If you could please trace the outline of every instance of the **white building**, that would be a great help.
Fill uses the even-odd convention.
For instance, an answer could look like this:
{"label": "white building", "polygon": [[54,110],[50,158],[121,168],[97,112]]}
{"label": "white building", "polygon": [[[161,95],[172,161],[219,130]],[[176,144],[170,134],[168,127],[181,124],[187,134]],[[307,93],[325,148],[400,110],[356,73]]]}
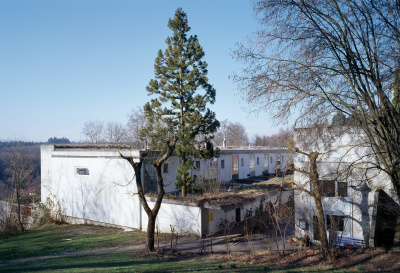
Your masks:
{"label": "white building", "polygon": [[[145,229],[147,224],[147,216],[140,204],[134,177],[134,171],[128,162],[120,157],[119,152],[127,156],[139,157],[139,151],[122,148],[118,150],[114,147],[105,145],[98,146],[92,145],[42,145],[41,150],[41,196],[43,204],[49,198],[59,203],[65,216],[71,221],[83,222],[88,221],[141,229]],[[266,171],[270,173],[275,173],[277,153],[284,157],[285,150],[273,150],[240,149],[236,150],[221,150],[219,157],[212,160],[199,160],[195,159],[192,174],[201,179],[215,178],[222,182],[262,175]],[[231,218],[232,211],[238,208],[225,208],[164,200],[158,218],[158,223],[161,231],[170,232],[170,224],[174,225],[178,230],[198,234],[206,232],[214,232],[220,218]],[[178,156],[171,156],[164,164],[163,169],[165,192],[170,193],[178,191],[174,183],[179,162]],[[142,185],[146,191],[156,191],[155,172],[152,166],[144,164],[142,170]],[[235,217],[243,220],[242,212],[235,211]],[[150,205],[154,204],[151,198],[148,198]],[[247,206],[240,205],[243,211]],[[255,204],[248,204],[249,208]]]}
{"label": "white building", "polygon": [[[364,241],[366,245],[373,246],[391,245],[389,241],[393,241],[394,229],[397,219],[396,211],[398,206],[397,194],[385,173],[373,167],[376,162],[371,148],[364,139],[365,135],[356,129],[336,128],[326,129],[295,129],[295,146],[301,151],[307,152],[316,151],[322,154],[318,158],[318,169],[319,177],[323,190],[323,206],[327,227],[327,233],[331,232],[346,237],[357,238]],[[295,206],[296,236],[303,237],[306,233],[312,241],[318,242],[316,227],[316,214],[314,200],[310,195],[301,190],[294,190]],[[307,175],[295,171],[294,181],[297,188],[311,190],[312,186]],[[294,168],[307,170],[309,166],[308,156],[298,154],[294,156]],[[330,231],[332,221],[336,222],[336,229]]]}

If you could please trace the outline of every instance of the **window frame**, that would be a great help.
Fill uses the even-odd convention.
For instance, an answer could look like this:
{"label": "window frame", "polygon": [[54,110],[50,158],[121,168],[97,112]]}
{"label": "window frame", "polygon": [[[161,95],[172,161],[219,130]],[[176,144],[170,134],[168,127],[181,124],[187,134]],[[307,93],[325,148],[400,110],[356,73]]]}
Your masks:
{"label": "window frame", "polygon": [[[318,182],[320,187],[321,193],[321,197],[324,198],[344,198],[348,197],[348,182],[346,181],[339,181],[336,179],[324,178],[326,179],[319,179]],[[326,185],[327,182],[334,182],[334,188],[331,187],[330,190]],[[311,183],[311,187],[310,188],[311,192],[313,192],[313,183]]]}
{"label": "window frame", "polygon": [[85,167],[75,167],[75,172],[76,170],[75,174],[79,176],[86,176],[90,175],[90,173],[89,168]]}

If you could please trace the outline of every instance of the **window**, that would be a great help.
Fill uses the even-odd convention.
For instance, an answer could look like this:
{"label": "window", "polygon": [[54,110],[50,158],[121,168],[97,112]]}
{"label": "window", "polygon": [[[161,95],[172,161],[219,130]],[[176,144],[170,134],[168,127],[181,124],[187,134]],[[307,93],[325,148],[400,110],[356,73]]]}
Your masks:
{"label": "window", "polygon": [[86,168],[77,168],[76,170],[78,175],[89,175],[89,170]]}
{"label": "window", "polygon": [[169,164],[168,163],[164,163],[163,166],[163,173],[168,173],[169,171]]}
{"label": "window", "polygon": [[327,229],[331,231],[343,231],[344,229],[344,218],[343,216],[331,215],[327,215],[326,217]]}
{"label": "window", "polygon": [[200,161],[196,161],[195,164],[195,169],[199,170],[200,168]]}
{"label": "window", "polygon": [[221,160],[221,169],[224,169],[224,160]]}
{"label": "window", "polygon": [[273,163],[273,159],[271,155],[270,159],[270,163]]}
{"label": "window", "polygon": [[[347,191],[347,182],[338,182],[335,180],[319,180],[320,189],[322,194],[322,197],[346,197],[348,196]],[[311,190],[312,192],[314,187],[311,183]]]}
{"label": "window", "polygon": [[257,157],[257,165],[259,165],[259,157]]}
{"label": "window", "polygon": [[320,186],[321,186],[322,196],[325,197],[335,197],[335,180],[319,180]]}
{"label": "window", "polygon": [[338,197],[346,197],[348,196],[347,191],[347,182],[337,182],[338,193]]}
{"label": "window", "polygon": [[241,166],[244,166],[244,160],[245,159],[241,158]]}

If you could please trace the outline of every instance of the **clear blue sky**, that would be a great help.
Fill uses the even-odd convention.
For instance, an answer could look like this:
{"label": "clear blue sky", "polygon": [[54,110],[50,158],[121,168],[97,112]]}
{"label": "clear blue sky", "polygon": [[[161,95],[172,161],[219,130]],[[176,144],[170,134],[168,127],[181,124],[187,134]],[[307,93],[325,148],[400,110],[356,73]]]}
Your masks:
{"label": "clear blue sky", "polygon": [[254,17],[251,3],[247,0],[159,1],[63,0],[1,0],[0,5],[0,92],[1,96],[0,117],[0,140],[20,139],[30,141],[46,141],[51,137],[65,137],[75,141],[82,139],[81,130],[85,121],[93,120],[127,122],[127,115],[131,109],[141,106],[150,99],[145,89],[150,79],[154,77],[154,60],[159,49],[165,50],[165,40],[171,33],[167,26],[168,18],[173,17],[176,7],[182,7],[187,14],[191,30],[190,34],[196,34],[206,54],[204,59],[209,65],[209,80],[218,92],[216,102],[211,108],[220,120],[228,119],[233,122],[241,122],[246,128],[251,139],[255,133],[269,135],[277,131],[266,115],[251,118],[243,108],[247,105],[242,102],[235,85],[228,77],[235,71],[240,71],[240,65],[231,56],[237,42],[246,43],[248,36],[257,29],[258,23]]}

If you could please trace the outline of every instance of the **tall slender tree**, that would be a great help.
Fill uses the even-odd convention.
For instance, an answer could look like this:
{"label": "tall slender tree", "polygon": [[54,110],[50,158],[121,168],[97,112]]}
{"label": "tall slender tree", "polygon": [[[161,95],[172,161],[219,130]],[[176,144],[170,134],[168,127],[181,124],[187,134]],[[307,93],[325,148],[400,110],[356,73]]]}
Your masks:
{"label": "tall slender tree", "polygon": [[200,158],[209,158],[214,156],[214,150],[211,141],[214,133],[220,125],[215,117],[215,113],[207,108],[207,103],[214,104],[216,92],[212,85],[208,83],[207,72],[207,63],[202,60],[205,54],[196,36],[186,36],[190,30],[186,13],[178,7],[173,18],[168,20],[168,26],[173,33],[171,37],[167,37],[166,41],[167,47],[164,52],[159,50],[155,63],[155,79],[151,79],[146,89],[150,95],[158,95],[158,98],[153,99],[145,107],[145,111],[154,111],[159,116],[167,117],[174,125],[177,141],[175,151],[182,161],[177,185],[182,187],[182,196],[185,196],[190,184],[188,162],[194,156]]}

